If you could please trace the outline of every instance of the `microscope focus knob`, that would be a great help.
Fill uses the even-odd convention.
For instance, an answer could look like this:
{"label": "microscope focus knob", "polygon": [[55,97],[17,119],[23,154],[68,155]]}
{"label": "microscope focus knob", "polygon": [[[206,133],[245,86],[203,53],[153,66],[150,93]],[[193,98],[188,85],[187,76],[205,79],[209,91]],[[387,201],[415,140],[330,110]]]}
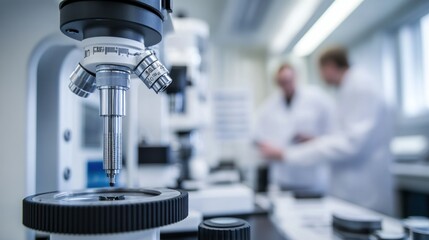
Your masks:
{"label": "microscope focus knob", "polygon": [[250,227],[249,223],[243,220],[235,218],[213,218],[215,219],[210,219],[203,222],[199,225],[199,229],[198,238],[200,240],[250,240]]}
{"label": "microscope focus knob", "polygon": [[23,201],[23,224],[27,227],[35,230],[49,233],[66,234],[72,235],[77,234],[86,235],[119,233],[148,230],[179,222],[188,216],[188,195],[186,192],[169,189],[133,189],[111,188],[104,188],[100,189],[90,189],[82,191],[58,192],[43,193],[27,197]]}

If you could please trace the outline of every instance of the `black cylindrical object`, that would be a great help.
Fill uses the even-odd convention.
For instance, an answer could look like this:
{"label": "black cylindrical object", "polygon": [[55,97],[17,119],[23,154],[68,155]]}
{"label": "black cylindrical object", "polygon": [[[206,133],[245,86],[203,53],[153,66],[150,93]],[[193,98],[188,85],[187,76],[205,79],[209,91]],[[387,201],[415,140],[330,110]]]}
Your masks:
{"label": "black cylindrical object", "polygon": [[210,219],[203,222],[199,225],[199,229],[198,238],[200,240],[250,240],[250,225],[245,221],[240,219],[234,218],[213,218],[215,219]]}
{"label": "black cylindrical object", "polygon": [[23,201],[23,223],[26,227],[43,232],[65,234],[105,234],[118,233],[147,230],[175,223],[184,219],[188,216],[188,194],[182,191],[167,189],[136,189],[107,188],[103,189],[91,189],[82,191],[70,192],[54,192],[39,194],[27,197]]}
{"label": "black cylindrical object", "polygon": [[345,232],[354,233],[370,234],[382,229],[382,219],[376,216],[369,215],[345,214],[334,213],[332,217],[332,224],[334,228]]}
{"label": "black cylindrical object", "polygon": [[412,235],[411,239],[416,240],[429,240],[429,230],[427,229],[422,229],[414,228],[413,230],[412,228],[411,237]]}
{"label": "black cylindrical object", "polygon": [[160,4],[160,0],[100,0],[96,1],[92,0],[65,0],[60,3],[60,27],[62,32],[66,35],[72,38],[80,41],[87,38],[104,36],[113,37],[118,37],[140,41],[144,41],[146,46],[154,45],[160,42],[162,38],[164,16],[163,13],[164,6]]}

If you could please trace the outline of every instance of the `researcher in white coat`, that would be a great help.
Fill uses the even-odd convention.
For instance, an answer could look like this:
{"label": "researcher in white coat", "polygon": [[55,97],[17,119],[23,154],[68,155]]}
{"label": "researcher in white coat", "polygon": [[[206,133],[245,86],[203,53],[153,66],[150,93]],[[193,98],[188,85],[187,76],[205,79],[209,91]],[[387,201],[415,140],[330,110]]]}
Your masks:
{"label": "researcher in white coat", "polygon": [[[332,131],[334,106],[332,100],[325,94],[316,88],[308,86],[297,86],[297,75],[295,70],[290,64],[283,64],[276,73],[276,83],[280,91],[272,95],[262,106],[258,113],[255,134],[258,149],[262,150],[267,147],[285,148],[290,145],[299,144],[315,137],[319,137]],[[326,163],[314,164],[305,166],[293,165],[279,161],[275,162],[271,162],[269,168],[269,180],[271,184],[291,190],[301,190],[326,191],[329,179],[329,168]]]}
{"label": "researcher in white coat", "polygon": [[377,79],[373,79],[371,75],[362,70],[350,67],[346,50],[338,47],[327,51],[321,56],[319,61],[321,74],[326,83],[337,88],[337,121],[338,127],[334,134],[326,135],[312,140],[300,145],[296,145],[281,149],[265,149],[265,157],[269,159],[281,159],[285,162],[301,166],[309,166],[323,162],[331,162],[331,193],[335,196],[374,210],[392,215],[394,202],[392,177],[389,168],[392,158],[389,148],[389,144],[392,131],[392,122],[390,113],[376,84]]}

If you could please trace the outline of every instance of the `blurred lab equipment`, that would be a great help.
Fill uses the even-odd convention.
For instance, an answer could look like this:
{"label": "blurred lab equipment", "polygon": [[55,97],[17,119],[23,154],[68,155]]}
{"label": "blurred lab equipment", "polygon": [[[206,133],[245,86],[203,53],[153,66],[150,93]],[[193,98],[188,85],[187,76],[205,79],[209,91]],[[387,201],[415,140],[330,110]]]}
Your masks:
{"label": "blurred lab equipment", "polygon": [[[259,111],[255,132],[256,144],[260,150],[261,145],[270,145],[283,149],[290,145],[298,144],[331,132],[334,124],[334,106],[330,98],[316,88],[309,86],[298,86],[297,79],[297,74],[293,66],[288,64],[283,64],[278,70],[276,74],[276,82],[281,91],[268,98]],[[321,192],[327,191],[328,183],[328,166],[324,163],[311,166],[296,166],[280,162],[271,162],[269,168],[269,180],[271,184],[290,190],[311,190]]]}
{"label": "blurred lab equipment", "polygon": [[169,109],[168,113],[170,137],[173,150],[176,154],[177,159],[181,166],[181,173],[178,179],[178,188],[189,190],[190,202],[190,209],[201,213],[204,217],[227,216],[243,214],[251,214],[255,208],[253,192],[249,187],[237,181],[228,182],[223,178],[219,178],[222,174],[218,172],[210,172],[207,153],[204,144],[208,142],[206,136],[210,121],[209,121],[211,105],[209,101],[209,94],[208,90],[209,82],[207,70],[207,51],[209,32],[208,24],[203,21],[182,16],[174,19],[175,32],[168,35],[165,42],[166,52],[166,60],[171,66],[171,75],[174,81],[166,90],[169,100]]}
{"label": "blurred lab equipment", "polygon": [[398,195],[398,201],[400,204],[400,214],[402,217],[415,216],[413,215],[429,216],[429,206],[427,203],[427,185],[426,180],[429,175],[428,157],[429,151],[427,138],[419,128],[413,124],[410,124],[417,129],[410,131],[407,127],[405,130],[401,129],[401,135],[395,137],[391,143],[391,150],[394,155],[394,159],[395,161],[391,167],[392,172],[395,177],[395,185]]}
{"label": "blurred lab equipment", "polygon": [[[171,151],[171,159],[180,165],[180,175],[174,174],[167,176],[169,182],[173,181],[177,182],[179,187],[184,187],[183,182],[194,179],[203,180],[208,174],[207,154],[204,153],[204,142],[207,142],[205,138],[210,108],[208,101],[208,81],[206,65],[207,58],[206,53],[209,39],[209,28],[207,23],[198,19],[181,16],[173,18],[175,31],[166,35],[164,47],[165,60],[170,69],[170,75],[174,81],[166,90],[166,94],[159,97],[160,101],[151,101],[146,105],[148,109],[144,111],[144,115],[139,120],[142,131],[140,136],[148,145],[169,144]],[[139,170],[141,174],[146,176],[146,180],[141,184],[146,185],[155,183],[148,176],[153,169],[159,170],[176,168],[178,166],[154,164],[148,165]],[[141,91],[142,96],[148,95],[148,91]],[[142,154],[141,159],[145,158]]]}
{"label": "blurred lab equipment", "polygon": [[181,166],[181,174],[178,180],[179,187],[186,189],[186,181],[195,180],[202,180],[207,177],[208,171],[207,154],[204,154],[205,131],[208,125],[208,118],[210,106],[208,102],[208,80],[206,63],[207,59],[206,55],[207,51],[209,34],[209,28],[207,23],[198,19],[189,18],[183,15],[173,19],[175,27],[175,32],[167,36],[165,41],[166,53],[166,60],[171,66],[171,75],[174,80],[173,84],[166,89],[169,101],[169,109],[168,113],[169,123],[169,128],[172,146],[176,146],[176,156]]}
{"label": "blurred lab equipment", "polygon": [[175,162],[172,158],[171,147],[170,145],[154,145],[142,144],[139,146],[138,153],[138,161],[140,165],[149,164],[171,164]]}
{"label": "blurred lab equipment", "polygon": [[327,51],[320,57],[320,65],[322,76],[327,83],[338,88],[337,99],[337,113],[338,129],[332,134],[320,137],[306,143],[289,147],[286,152],[285,161],[294,164],[306,166],[323,162],[331,162],[331,193],[335,196],[366,207],[388,214],[393,214],[394,197],[393,192],[393,185],[389,168],[392,158],[389,148],[389,144],[392,133],[392,120],[386,105],[379,94],[375,85],[376,80],[363,70],[349,66],[346,49],[335,48]]}
{"label": "blurred lab equipment", "polygon": [[177,166],[177,161],[173,155],[172,148],[170,144],[153,144],[141,143],[138,147],[138,173],[136,178],[138,182],[140,187],[169,187],[174,188],[176,185],[176,180],[179,176],[180,172]]}

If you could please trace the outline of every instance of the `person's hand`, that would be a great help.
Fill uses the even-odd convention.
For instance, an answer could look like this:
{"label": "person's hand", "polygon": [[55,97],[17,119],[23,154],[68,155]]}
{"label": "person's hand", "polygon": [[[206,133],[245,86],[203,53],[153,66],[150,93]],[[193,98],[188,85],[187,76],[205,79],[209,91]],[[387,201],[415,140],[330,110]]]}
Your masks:
{"label": "person's hand", "polygon": [[275,160],[280,161],[284,159],[284,153],[282,149],[276,147],[266,143],[259,143],[259,149],[263,157],[268,160]]}
{"label": "person's hand", "polygon": [[295,143],[304,143],[310,141],[314,139],[314,136],[306,134],[299,133],[295,135],[294,140]]}

